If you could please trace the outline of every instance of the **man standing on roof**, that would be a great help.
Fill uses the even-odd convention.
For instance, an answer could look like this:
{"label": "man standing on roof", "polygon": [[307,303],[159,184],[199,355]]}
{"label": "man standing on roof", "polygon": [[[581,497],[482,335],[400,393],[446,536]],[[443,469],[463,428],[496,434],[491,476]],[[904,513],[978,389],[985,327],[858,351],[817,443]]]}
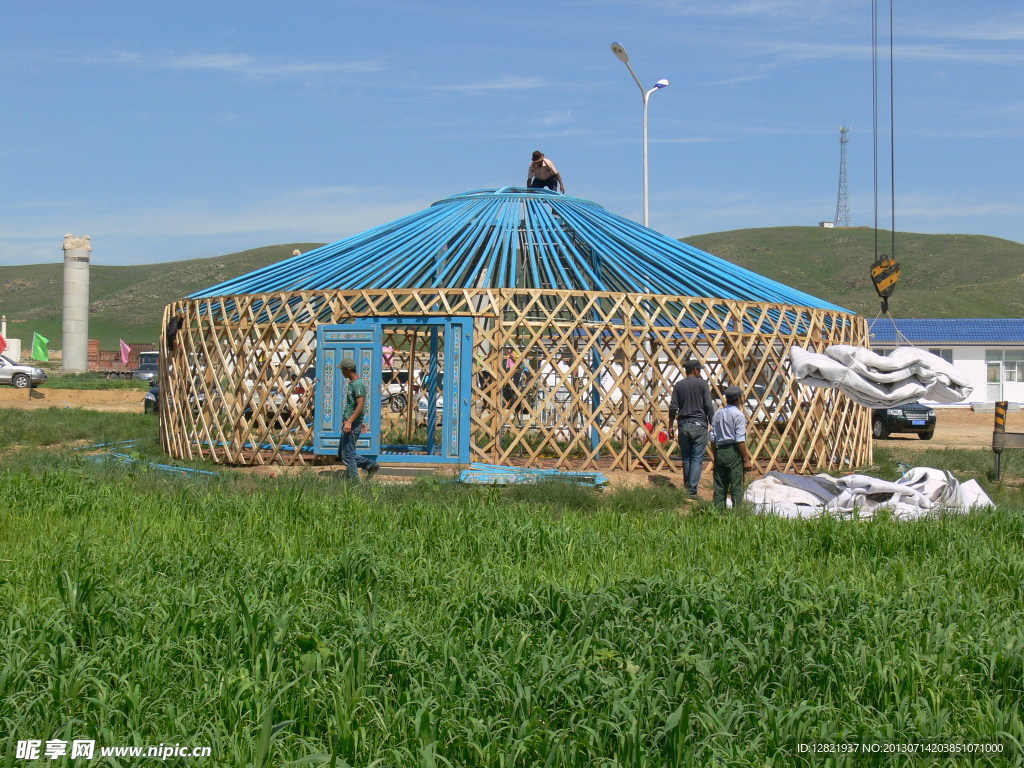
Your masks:
{"label": "man standing on roof", "polygon": [[565,187],[561,177],[553,163],[539,150],[532,153],[532,161],[528,169],[527,187],[532,189],[547,188],[553,191],[561,191],[564,195]]}
{"label": "man standing on roof", "polygon": [[701,365],[699,361],[690,359],[684,363],[685,377],[674,385],[669,408],[669,422],[667,433],[670,439],[675,437],[677,416],[680,448],[685,485],[691,496],[696,497],[709,437],[709,426],[715,412],[708,383],[700,377]]}

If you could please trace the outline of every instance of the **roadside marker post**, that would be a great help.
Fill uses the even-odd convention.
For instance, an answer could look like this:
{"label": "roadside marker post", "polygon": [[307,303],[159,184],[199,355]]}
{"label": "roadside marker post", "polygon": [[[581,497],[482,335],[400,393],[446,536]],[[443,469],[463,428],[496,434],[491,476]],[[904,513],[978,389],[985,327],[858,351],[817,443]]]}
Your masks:
{"label": "roadside marker post", "polygon": [[1008,405],[1008,401],[996,401],[995,406],[995,417],[992,444],[995,460],[995,480],[1000,482],[1001,474],[1001,452],[1007,448],[1024,448],[1024,433],[1006,433],[1006,416]]}

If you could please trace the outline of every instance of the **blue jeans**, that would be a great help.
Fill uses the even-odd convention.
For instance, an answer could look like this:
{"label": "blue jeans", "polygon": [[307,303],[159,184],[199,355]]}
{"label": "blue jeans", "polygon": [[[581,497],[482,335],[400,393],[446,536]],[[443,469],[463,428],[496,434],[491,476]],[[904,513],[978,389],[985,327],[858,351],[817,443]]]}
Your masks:
{"label": "blue jeans", "polygon": [[708,429],[704,424],[680,421],[678,425],[678,439],[680,446],[684,480],[690,495],[696,495],[698,485],[702,472],[702,464],[704,460],[709,437]]}
{"label": "blue jeans", "polygon": [[376,466],[376,462],[372,459],[356,452],[355,445],[359,435],[360,425],[355,425],[350,433],[342,432],[339,444],[339,455],[346,468],[347,479],[355,480],[359,478],[358,469],[368,470]]}

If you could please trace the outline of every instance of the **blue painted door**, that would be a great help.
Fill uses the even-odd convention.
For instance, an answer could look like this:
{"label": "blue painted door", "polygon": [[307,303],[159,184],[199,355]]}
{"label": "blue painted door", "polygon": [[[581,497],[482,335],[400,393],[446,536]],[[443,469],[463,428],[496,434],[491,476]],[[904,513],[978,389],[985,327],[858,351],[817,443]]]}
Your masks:
{"label": "blue painted door", "polygon": [[380,403],[381,333],[380,324],[372,321],[362,321],[341,325],[322,325],[318,328],[316,361],[317,383],[315,394],[314,453],[319,454],[337,455],[342,432],[343,418],[348,382],[342,374],[339,363],[348,356],[356,361],[357,372],[367,385],[367,397],[364,406],[364,430],[357,439],[356,448],[359,453],[375,456],[380,453],[380,428],[381,412]]}
{"label": "blue painted door", "polygon": [[[314,438],[314,453],[322,455],[337,455],[341,433],[346,382],[338,366],[343,358],[351,357],[357,361],[357,370],[368,385],[366,429],[356,442],[357,450],[387,463],[464,464],[470,463],[473,319],[469,317],[425,318],[386,318],[365,318],[345,325],[323,325],[318,328],[317,348]],[[383,339],[385,331],[408,330],[427,342],[428,359],[416,361],[409,372],[422,387],[420,399],[407,405],[416,410],[424,425],[417,433],[425,442],[406,440],[396,444],[382,444],[381,371],[383,367]]]}

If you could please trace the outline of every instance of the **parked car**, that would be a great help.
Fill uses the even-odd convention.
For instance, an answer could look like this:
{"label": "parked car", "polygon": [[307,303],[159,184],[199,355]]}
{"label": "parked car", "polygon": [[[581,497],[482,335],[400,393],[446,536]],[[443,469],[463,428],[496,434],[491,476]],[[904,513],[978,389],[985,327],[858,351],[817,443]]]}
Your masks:
{"label": "parked car", "polygon": [[933,408],[915,402],[907,405],[897,407],[872,409],[872,429],[873,435],[877,440],[886,438],[892,433],[916,433],[922,440],[930,440],[934,434],[936,422],[936,414]]}
{"label": "parked car", "polygon": [[[316,370],[315,366],[310,366],[303,371],[285,374],[280,383],[269,390],[267,400],[268,407],[278,416],[283,419],[289,419],[292,411],[299,409],[312,411],[313,405],[312,393],[315,385]],[[397,370],[385,369],[382,373],[382,382],[380,390],[380,407],[389,409],[395,413],[404,413],[408,405],[408,390],[409,372],[405,370]],[[251,393],[251,404],[245,414],[251,415],[252,408],[258,407],[262,401],[261,390],[253,379],[244,379],[243,385],[247,393]],[[420,392],[419,384],[413,383],[414,395]]]}
{"label": "parked car", "polygon": [[144,413],[159,413],[159,387],[158,382],[154,380],[151,387],[147,392],[143,399],[144,407]]}
{"label": "parked car", "polygon": [[142,352],[139,356],[139,365],[132,374],[132,378],[136,380],[151,382],[157,377],[159,365],[159,352]]}
{"label": "parked car", "polygon": [[276,390],[272,390],[271,395],[272,400],[279,410],[289,413],[302,407],[304,402],[311,408],[313,403],[312,396],[316,374],[316,366],[310,366],[300,372],[294,371],[285,378]]}
{"label": "parked car", "polygon": [[0,355],[0,384],[10,384],[16,388],[34,388],[47,381],[48,377],[44,370],[35,366],[23,365],[4,355]]}
{"label": "parked car", "polygon": [[[425,426],[428,421],[428,400],[426,396],[421,396],[418,401],[417,406],[418,415],[421,426]],[[439,426],[442,422],[444,402],[443,401],[443,395],[438,394],[434,405],[434,421]]]}
{"label": "parked car", "polygon": [[[151,383],[151,387],[143,398],[144,413],[148,413],[158,414],[160,407],[160,389],[158,381],[154,379]],[[188,401],[193,417],[197,416],[201,410],[206,398],[202,391],[189,395]],[[168,397],[169,403],[169,408],[173,410],[174,404],[172,399]]]}
{"label": "parked car", "polygon": [[[311,393],[313,392],[316,370],[314,366],[310,366],[302,371],[291,370],[282,376],[280,382],[269,390],[267,397],[267,406],[282,419],[288,419],[293,411],[304,407],[304,402],[312,409]],[[261,389],[253,379],[244,379],[243,384],[246,391],[251,393],[251,407],[247,412],[251,414],[251,408],[256,408],[262,403]]]}

